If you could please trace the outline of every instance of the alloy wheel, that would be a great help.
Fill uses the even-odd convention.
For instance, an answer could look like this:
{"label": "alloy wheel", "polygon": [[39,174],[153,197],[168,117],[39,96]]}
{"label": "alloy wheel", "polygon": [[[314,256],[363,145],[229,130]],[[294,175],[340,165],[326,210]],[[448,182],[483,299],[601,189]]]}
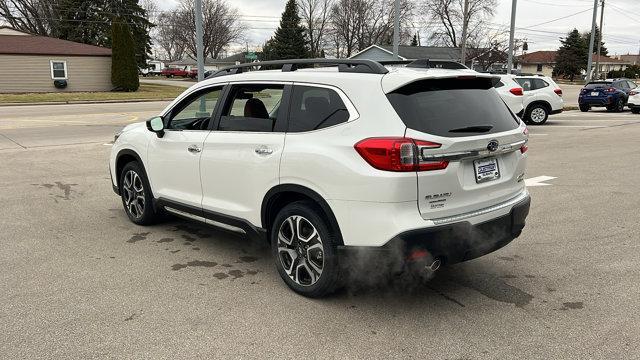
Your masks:
{"label": "alloy wheel", "polygon": [[279,259],[287,275],[296,283],[303,286],[310,286],[315,284],[321,277],[324,265],[324,250],[322,241],[319,233],[313,224],[308,220],[301,216],[294,215],[287,218],[281,225],[278,231],[277,250]]}
{"label": "alloy wheel", "polygon": [[145,207],[144,187],[141,179],[137,173],[133,170],[129,170],[124,176],[123,187],[123,197],[127,210],[134,218],[139,219],[143,216]]}
{"label": "alloy wheel", "polygon": [[546,111],[544,109],[537,107],[532,110],[530,116],[532,122],[536,123],[540,123],[545,120],[546,115]]}

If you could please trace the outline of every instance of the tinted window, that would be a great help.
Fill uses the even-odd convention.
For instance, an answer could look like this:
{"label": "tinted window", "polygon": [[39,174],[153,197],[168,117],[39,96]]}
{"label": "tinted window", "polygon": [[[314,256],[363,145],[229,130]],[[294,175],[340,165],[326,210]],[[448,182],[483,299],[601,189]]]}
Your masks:
{"label": "tinted window", "polygon": [[531,79],[525,78],[517,78],[516,80],[521,87],[522,87],[524,91],[528,91],[532,90],[532,83]]}
{"label": "tinted window", "polygon": [[196,93],[195,95],[189,97],[172,110],[169,121],[167,125],[167,129],[180,130],[203,130],[208,128],[210,119],[218,101],[222,88],[218,87]]}
{"label": "tinted window", "polygon": [[533,80],[532,78],[533,84],[533,89],[536,90],[544,88],[548,86],[549,86],[549,84],[543,80],[538,78],[534,78]]}
{"label": "tinted window", "polygon": [[344,103],[336,91],[327,88],[304,86],[294,86],[292,98],[288,129],[289,132],[299,132],[310,131],[324,128],[346,122],[349,118],[349,113]]}
{"label": "tinted window", "polygon": [[498,81],[498,83],[493,87],[497,88],[495,89],[503,87],[505,85],[502,81]]}
{"label": "tinted window", "polygon": [[628,81],[628,86],[629,84],[630,89],[634,89],[637,88],[637,84],[636,84],[632,81]]}
{"label": "tinted window", "polygon": [[223,112],[218,130],[223,131],[238,131],[269,132],[273,131],[282,100],[284,85],[250,85],[237,85],[233,86]]}
{"label": "tinted window", "polygon": [[593,83],[588,83],[585,87],[585,89],[590,89],[603,88],[611,86],[611,82],[591,82]]}
{"label": "tinted window", "polygon": [[619,89],[623,89],[624,90],[629,89],[629,86],[627,82],[625,81],[620,81],[616,83],[615,82],[614,86]]}
{"label": "tinted window", "polygon": [[403,87],[387,95],[390,102],[407,127],[419,131],[435,135],[450,137],[458,137],[501,132],[516,129],[519,125],[519,121],[512,114],[492,86],[491,79],[479,78],[475,79],[435,79],[418,81]]}

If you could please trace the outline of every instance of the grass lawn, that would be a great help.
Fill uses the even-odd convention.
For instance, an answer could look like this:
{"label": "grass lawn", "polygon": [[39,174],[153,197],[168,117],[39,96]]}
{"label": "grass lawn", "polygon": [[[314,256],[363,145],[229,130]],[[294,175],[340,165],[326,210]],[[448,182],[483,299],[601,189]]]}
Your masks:
{"label": "grass lawn", "polygon": [[186,88],[152,84],[141,84],[137,92],[66,92],[42,93],[0,94],[0,104],[5,103],[27,103],[50,102],[87,101],[122,100],[127,100],[172,99],[183,92]]}

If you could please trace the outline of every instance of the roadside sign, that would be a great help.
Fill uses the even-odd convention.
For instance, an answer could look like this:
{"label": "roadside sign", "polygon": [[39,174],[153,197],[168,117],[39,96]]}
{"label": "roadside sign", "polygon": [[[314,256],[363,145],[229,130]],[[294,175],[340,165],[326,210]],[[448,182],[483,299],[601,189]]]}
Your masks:
{"label": "roadside sign", "polygon": [[255,52],[247,52],[245,56],[246,59],[249,60],[257,60],[257,54],[256,56]]}

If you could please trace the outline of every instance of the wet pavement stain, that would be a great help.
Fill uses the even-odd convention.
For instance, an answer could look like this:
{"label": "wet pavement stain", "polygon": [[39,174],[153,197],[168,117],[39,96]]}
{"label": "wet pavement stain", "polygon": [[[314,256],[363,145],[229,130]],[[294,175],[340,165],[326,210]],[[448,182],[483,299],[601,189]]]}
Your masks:
{"label": "wet pavement stain", "polygon": [[510,257],[502,256],[500,256],[498,257],[497,258],[504,261],[515,261],[514,258]]}
{"label": "wet pavement stain", "polygon": [[172,238],[163,238],[159,240],[158,239],[157,243],[165,243],[172,242],[175,240]]}
{"label": "wet pavement stain", "polygon": [[76,186],[79,184],[72,183],[66,184],[62,182],[57,181],[53,184],[46,183],[42,184],[30,184],[34,186],[39,186],[50,190],[54,188],[57,188],[62,191],[62,195],[58,194],[50,193],[48,194],[53,197],[54,200],[57,204],[58,199],[67,200],[71,200],[71,194],[76,191],[72,189],[72,186]]}
{"label": "wet pavement stain", "polygon": [[225,264],[227,263],[221,265],[224,267],[228,267],[229,268],[234,266],[230,264]]}
{"label": "wet pavement stain", "polygon": [[179,225],[175,225],[175,229],[172,231],[183,231],[191,235],[198,236],[196,237],[203,239],[212,237],[211,236],[211,235],[207,233],[202,229],[201,229],[191,226],[184,224],[177,224]]}
{"label": "wet pavement stain", "polygon": [[219,264],[215,263],[217,262],[206,261],[196,260],[192,260],[194,261],[190,261],[185,264],[175,264],[171,267],[173,271],[177,271],[184,268],[189,267],[214,267]]}
{"label": "wet pavement stain", "polygon": [[228,271],[228,274],[233,277],[233,280],[244,277],[244,273],[240,270],[232,270]]}
{"label": "wet pavement stain", "polygon": [[523,307],[531,302],[534,297],[526,292],[516,287],[506,283],[498,277],[487,274],[477,274],[479,275],[468,277],[463,277],[452,280],[462,286],[476,290],[485,296],[493,300],[513,304],[518,307]]}
{"label": "wet pavement stain", "polygon": [[507,279],[514,279],[518,277],[516,275],[506,274],[507,275],[503,275],[499,276],[500,278]]}
{"label": "wet pavement stain", "polygon": [[193,247],[192,250],[199,251],[200,249],[201,248],[195,247]]}
{"label": "wet pavement stain", "polygon": [[169,252],[173,254],[180,252],[182,250],[174,250],[172,251]]}
{"label": "wet pavement stain", "polygon": [[133,313],[129,316],[124,319],[124,321],[129,321],[133,320],[141,315],[142,314],[140,314],[136,312]]}
{"label": "wet pavement stain", "polygon": [[184,234],[180,236],[186,240],[186,241],[191,242],[198,240],[196,238],[186,234]]}
{"label": "wet pavement stain", "polygon": [[238,259],[239,261],[237,262],[248,263],[249,263],[257,261],[258,259],[257,257],[249,256],[242,256]]}
{"label": "wet pavement stain", "polygon": [[136,233],[132,235],[132,236],[128,241],[127,239],[127,243],[137,243],[135,242],[146,240],[148,235],[151,233],[149,232],[139,232],[141,233]]}
{"label": "wet pavement stain", "polygon": [[221,280],[229,277],[230,276],[225,273],[221,273],[221,272],[213,274],[213,278],[214,277],[217,279]]}
{"label": "wet pavement stain", "polygon": [[564,302],[562,307],[561,310],[566,310],[583,309],[584,307],[584,306],[583,302]]}

